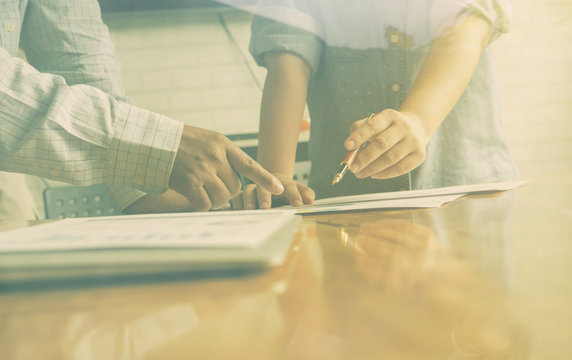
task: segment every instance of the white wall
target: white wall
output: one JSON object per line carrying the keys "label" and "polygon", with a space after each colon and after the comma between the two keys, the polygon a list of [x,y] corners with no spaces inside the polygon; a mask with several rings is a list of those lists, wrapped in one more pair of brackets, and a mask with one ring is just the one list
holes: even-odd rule
{"label": "white wall", "polygon": [[502,111],[511,148],[520,170],[522,177],[530,178],[541,175],[572,170],[572,0],[514,0],[513,5],[513,24],[510,32],[499,39],[494,48],[503,83],[502,94]]}
{"label": "white wall", "polygon": [[[261,91],[259,84],[263,82],[264,71],[256,66],[249,55],[247,50],[250,33],[250,15],[236,10],[214,9],[183,9],[146,12],[122,12],[105,14],[104,19],[110,29],[118,57],[122,65],[122,72],[127,94],[133,97],[138,105],[169,116],[189,124],[219,131],[228,134],[257,132]],[[221,24],[219,16],[224,19],[236,44],[231,39]]]}

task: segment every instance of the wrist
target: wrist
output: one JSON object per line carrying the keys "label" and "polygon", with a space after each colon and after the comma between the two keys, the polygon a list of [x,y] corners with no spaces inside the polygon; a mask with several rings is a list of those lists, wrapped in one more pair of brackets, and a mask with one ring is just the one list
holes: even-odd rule
{"label": "wrist", "polygon": [[432,136],[442,121],[442,120],[432,114],[428,111],[423,111],[417,108],[410,107],[406,106],[402,106],[399,111],[405,116],[416,124],[419,125],[418,126],[429,139]]}
{"label": "wrist", "polygon": [[413,110],[407,109],[403,109],[399,111],[407,120],[410,124],[411,127],[417,135],[417,137],[422,138],[426,145],[436,130],[438,128],[431,126],[432,122],[425,116],[420,112]]}

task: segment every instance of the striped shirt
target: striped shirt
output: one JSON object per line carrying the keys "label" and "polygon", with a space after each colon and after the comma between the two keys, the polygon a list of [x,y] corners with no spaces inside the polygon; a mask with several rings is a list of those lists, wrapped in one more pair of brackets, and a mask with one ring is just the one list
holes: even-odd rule
{"label": "striped shirt", "polygon": [[[103,24],[98,3],[94,0],[0,0],[0,170],[30,174],[80,185],[103,183],[109,184],[120,208],[125,207],[146,192],[158,193],[167,189],[172,168],[184,125],[176,120],[133,106],[125,96],[119,73],[119,67],[107,27]],[[17,56],[19,47],[25,53],[27,62]]]}

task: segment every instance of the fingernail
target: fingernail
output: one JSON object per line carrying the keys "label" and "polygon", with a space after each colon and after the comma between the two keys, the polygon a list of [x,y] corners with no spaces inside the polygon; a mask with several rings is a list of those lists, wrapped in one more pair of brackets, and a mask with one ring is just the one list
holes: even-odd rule
{"label": "fingernail", "polygon": [[268,202],[264,202],[260,205],[261,209],[268,209],[270,208],[270,204]]}
{"label": "fingernail", "polygon": [[346,147],[348,150],[352,150],[355,146],[355,141],[351,140],[350,140],[346,143]]}
{"label": "fingernail", "polygon": [[302,206],[302,202],[298,200],[294,202],[293,206],[298,207]]}
{"label": "fingernail", "polygon": [[350,169],[353,173],[357,175],[360,170],[360,166],[357,164],[353,164]]}

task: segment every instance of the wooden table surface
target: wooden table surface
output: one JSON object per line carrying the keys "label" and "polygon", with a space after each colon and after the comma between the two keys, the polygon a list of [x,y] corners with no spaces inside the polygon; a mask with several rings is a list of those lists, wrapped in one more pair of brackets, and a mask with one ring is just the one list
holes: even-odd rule
{"label": "wooden table surface", "polygon": [[[287,262],[282,266],[260,274],[241,277],[167,281],[156,284],[118,284],[37,291],[13,291],[0,294],[0,360],[127,359],[316,359],[572,359],[572,176],[553,176],[534,180],[520,188],[504,193],[466,197],[441,208],[417,210],[384,211],[304,217]],[[2,223],[0,229],[27,225],[19,223]]]}

